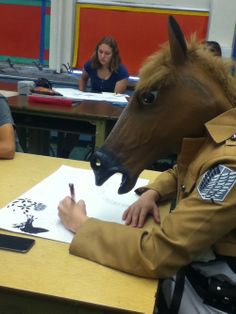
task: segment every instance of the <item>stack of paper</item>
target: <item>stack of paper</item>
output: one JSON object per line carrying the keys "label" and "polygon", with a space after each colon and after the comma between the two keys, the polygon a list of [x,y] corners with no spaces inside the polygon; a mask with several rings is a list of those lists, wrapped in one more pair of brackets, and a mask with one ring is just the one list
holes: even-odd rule
{"label": "stack of paper", "polygon": [[0,94],[7,98],[10,97],[17,96],[18,94],[18,92],[5,90],[0,90]]}
{"label": "stack of paper", "polygon": [[[139,197],[135,194],[134,189],[130,192],[120,196],[117,191],[121,182],[121,174],[114,174],[106,183],[99,187],[95,185],[95,178],[92,170],[87,170],[66,166],[61,166],[58,170],[10,203],[0,210],[0,228],[20,233],[26,233],[35,236],[70,243],[74,235],[64,227],[58,216],[58,204],[65,196],[70,195],[69,183],[73,183],[75,188],[75,193],[76,201],[82,199],[86,202],[87,214],[88,216],[111,222],[123,223],[122,218],[123,212]],[[138,179],[136,187],[147,184],[147,180],[143,179]]]}
{"label": "stack of paper", "polygon": [[127,105],[128,101],[127,99],[128,95],[122,94],[118,94],[105,92],[101,93],[95,93],[83,92],[76,89],[70,88],[54,88],[54,92],[55,91],[65,97],[73,100],[74,101],[90,100],[99,101],[105,101],[109,102],[113,104]]}

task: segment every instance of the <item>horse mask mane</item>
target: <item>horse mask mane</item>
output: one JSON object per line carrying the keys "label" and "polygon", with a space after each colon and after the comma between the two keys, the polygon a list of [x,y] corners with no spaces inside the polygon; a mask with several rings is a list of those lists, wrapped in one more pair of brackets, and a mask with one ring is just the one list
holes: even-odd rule
{"label": "horse mask mane", "polygon": [[[235,80],[229,74],[232,65],[232,61],[226,61],[217,56],[212,57],[212,53],[204,49],[203,45],[199,44],[196,38],[196,34],[193,34],[188,42],[185,41],[183,34],[179,26],[171,15],[169,18],[169,46],[168,43],[163,45],[161,50],[148,57],[145,61],[139,72],[140,79],[136,87],[136,90],[148,90],[153,88],[156,84],[167,85],[172,83],[176,78],[175,67],[186,62],[194,63],[200,67],[204,68],[212,77],[215,80],[223,87],[225,93],[234,108],[236,105],[236,87]],[[153,71],[153,69],[158,69],[158,71]],[[175,61],[173,65],[173,60]]]}
{"label": "horse mask mane", "polygon": [[91,166],[94,172],[97,185],[102,185],[110,176],[119,171],[122,175],[122,181],[118,190],[120,194],[128,192],[133,188],[140,173],[154,162],[171,154],[178,154],[181,149],[183,138],[198,138],[206,135],[205,123],[224,112],[236,106],[236,81],[229,73],[229,65],[222,58],[214,56],[203,48],[203,45],[199,44],[194,34],[187,43],[179,26],[172,16],[168,24],[169,36],[169,44],[164,45],[161,50],[148,57],[140,72],[140,79],[128,105],[123,111],[116,124],[100,149],[95,152],[91,160]]}

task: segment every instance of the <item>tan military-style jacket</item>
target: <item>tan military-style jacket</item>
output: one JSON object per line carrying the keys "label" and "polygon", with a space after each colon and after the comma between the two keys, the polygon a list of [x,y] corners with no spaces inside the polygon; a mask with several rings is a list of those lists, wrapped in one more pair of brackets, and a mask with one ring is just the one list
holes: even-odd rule
{"label": "tan military-style jacket", "polygon": [[175,209],[163,219],[160,226],[155,223],[151,231],[113,223],[105,222],[90,218],[76,234],[70,246],[71,253],[119,270],[145,277],[166,278],[172,275],[182,266],[190,263],[209,247],[213,247],[216,252],[223,255],[236,256],[236,187],[235,183],[236,177],[236,132],[236,108],[220,115],[206,124],[207,134],[206,138],[184,139],[181,152],[177,161],[177,165],[174,169],[163,172],[155,181],[146,187],[158,191],[163,199],[169,199],[177,195],[177,200]]}

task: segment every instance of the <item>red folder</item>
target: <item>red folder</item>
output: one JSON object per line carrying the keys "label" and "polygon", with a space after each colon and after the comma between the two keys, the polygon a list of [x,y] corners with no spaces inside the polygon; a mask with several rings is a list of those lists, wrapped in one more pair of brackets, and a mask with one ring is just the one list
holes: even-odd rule
{"label": "red folder", "polygon": [[72,102],[73,103],[71,99],[63,97],[64,96],[53,96],[37,94],[30,94],[32,95],[28,95],[28,101],[31,102],[38,102],[48,104],[52,104],[66,106],[72,106]]}

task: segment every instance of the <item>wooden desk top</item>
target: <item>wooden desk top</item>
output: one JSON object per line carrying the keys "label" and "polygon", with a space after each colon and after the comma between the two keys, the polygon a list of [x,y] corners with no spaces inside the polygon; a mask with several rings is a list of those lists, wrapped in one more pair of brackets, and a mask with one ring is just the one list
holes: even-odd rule
{"label": "wooden desk top", "polygon": [[[117,120],[123,110],[123,107],[113,105],[107,102],[85,101],[78,102],[78,105],[71,107],[64,106],[60,105],[44,104],[36,102],[28,102],[27,97],[22,95],[10,97],[9,96],[8,101],[12,110],[15,111],[29,111],[32,113],[34,112],[38,114],[55,116],[70,116],[74,118],[79,117],[101,119]],[[5,90],[16,91],[17,87],[15,83],[6,83],[0,82],[0,90]]]}
{"label": "wooden desk top", "polygon": [[[30,294],[33,293],[51,297],[57,297],[97,306],[127,310],[139,313],[146,313],[151,314],[153,310],[157,285],[157,281],[137,277],[120,272],[72,255],[68,254],[68,244],[44,239],[36,238],[35,246],[26,254],[10,252],[4,250],[0,251],[0,287],[20,290]],[[20,153],[16,153],[15,160],[0,160],[0,171],[1,175],[0,186],[1,195],[0,202],[0,208],[17,197],[57,169],[62,164],[83,168],[88,168],[89,164],[86,162]],[[153,179],[157,173],[153,171],[146,170],[142,173],[142,177]],[[9,232],[1,231],[4,234]]]}

